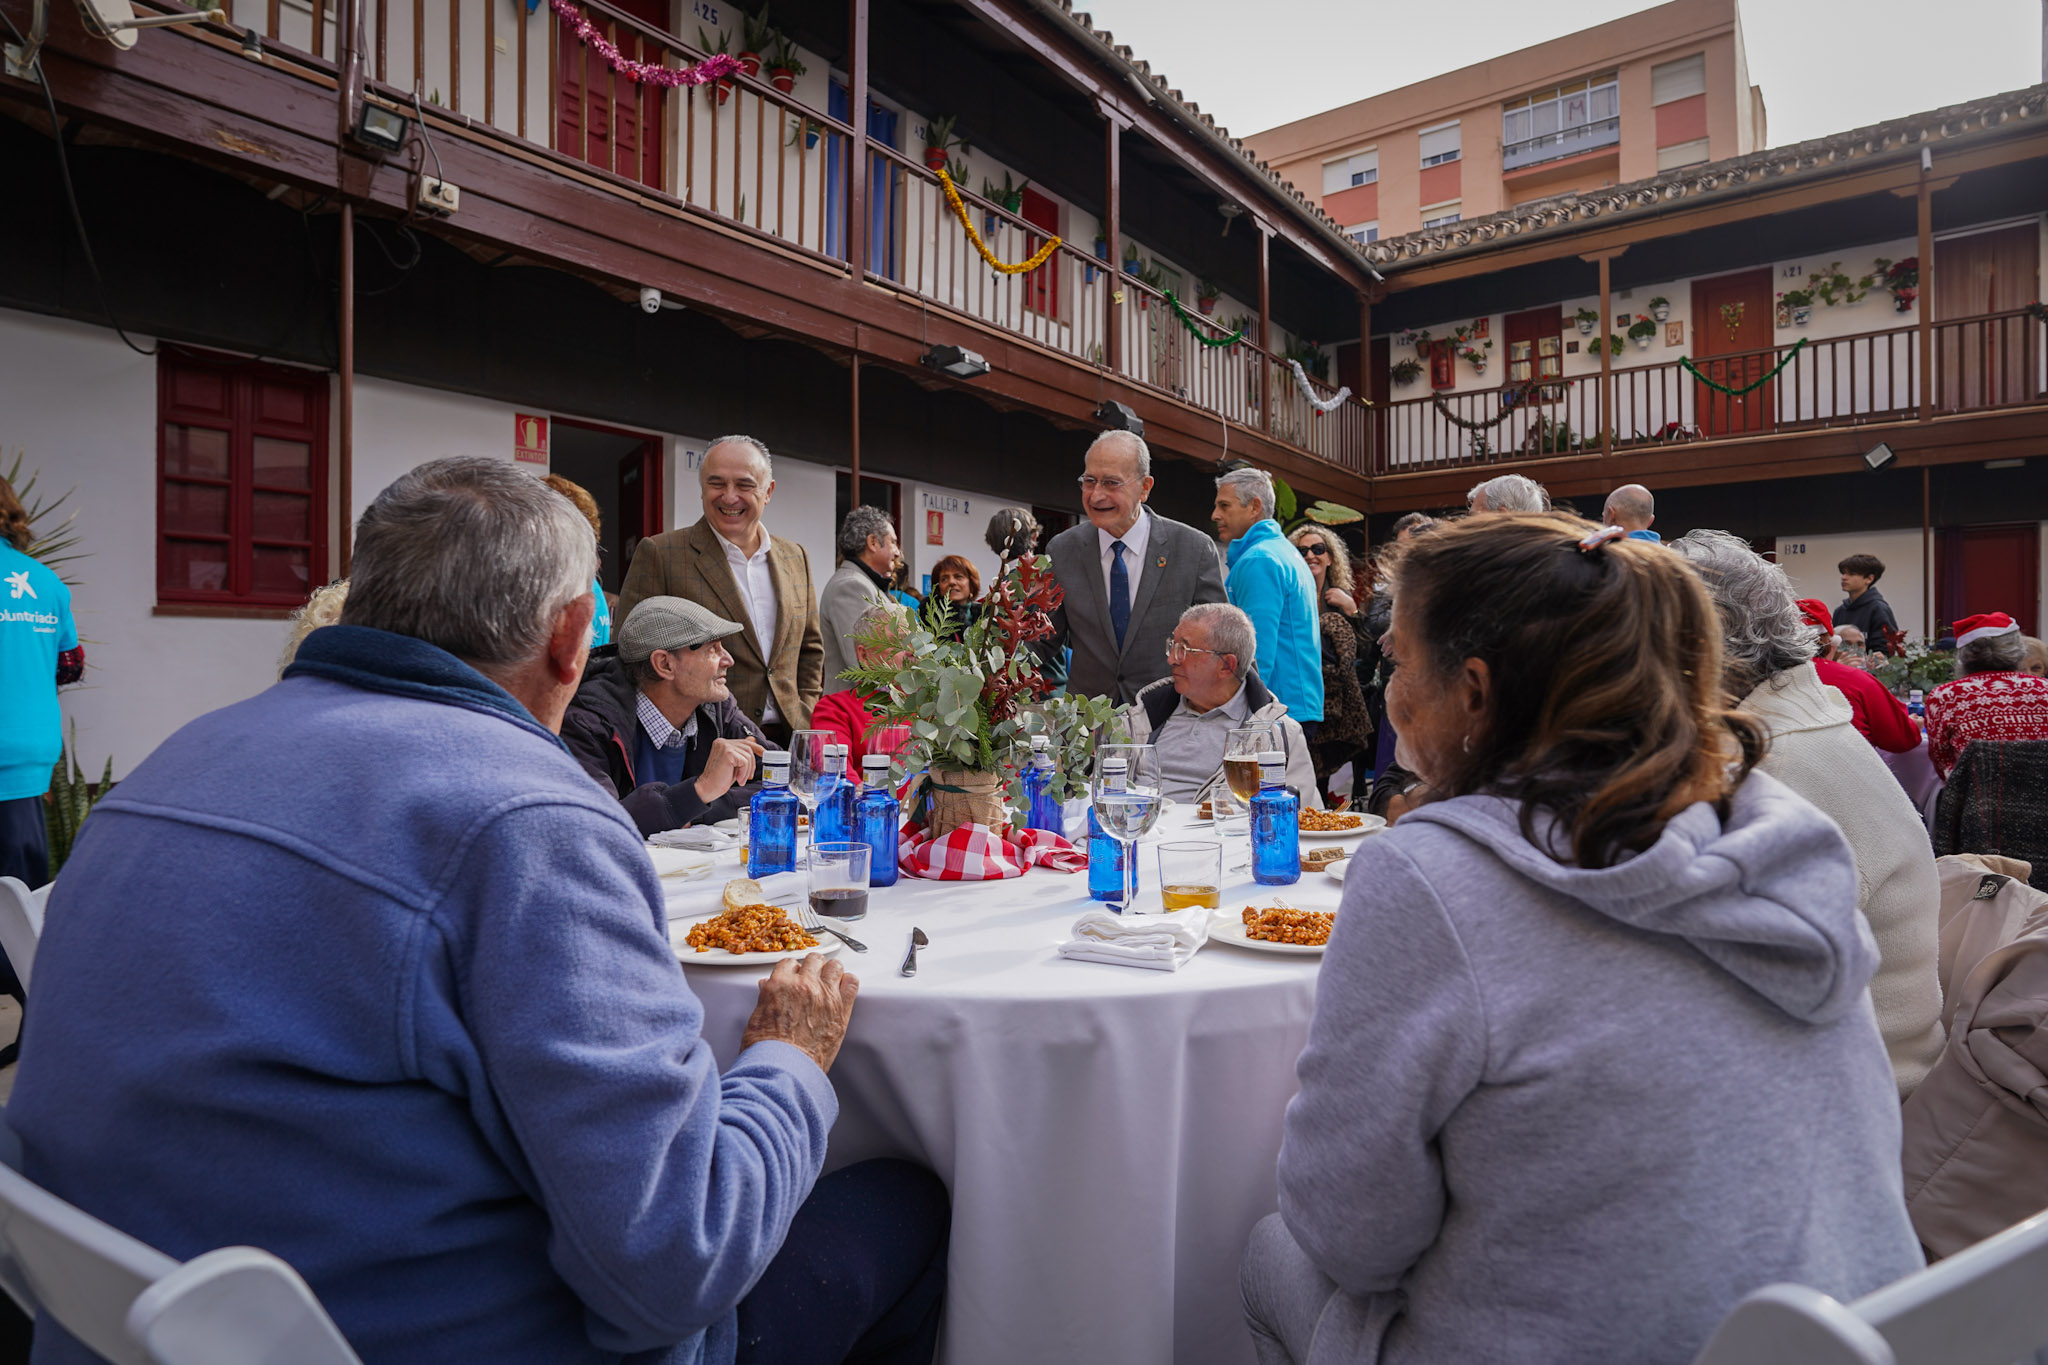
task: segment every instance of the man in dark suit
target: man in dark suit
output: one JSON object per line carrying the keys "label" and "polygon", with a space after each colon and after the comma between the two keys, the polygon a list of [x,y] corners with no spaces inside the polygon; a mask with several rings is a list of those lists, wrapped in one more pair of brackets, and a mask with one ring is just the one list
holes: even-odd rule
{"label": "man in dark suit", "polygon": [[1128,432],[1105,432],[1090,446],[1079,482],[1087,521],[1055,536],[1047,549],[1065,600],[1052,614],[1054,634],[1043,646],[1050,656],[1066,644],[1074,650],[1068,688],[1078,694],[1110,697],[1129,704],[1140,689],[1170,672],[1165,651],[1169,637],[1189,605],[1226,601],[1219,559],[1211,538],[1199,530],[1155,514],[1143,505],[1153,487],[1149,450],[1142,439]]}
{"label": "man in dark suit", "polygon": [[733,698],[773,743],[786,745],[793,730],[806,729],[822,688],[824,651],[815,589],[806,552],[796,542],[772,538],[761,521],[774,489],[771,459],[765,446],[748,436],[726,436],[709,446],[699,470],[704,516],[689,527],[641,540],[623,583],[617,619],[623,621],[641,600],[655,596],[682,597],[745,627],[728,645],[734,661],[727,680]]}

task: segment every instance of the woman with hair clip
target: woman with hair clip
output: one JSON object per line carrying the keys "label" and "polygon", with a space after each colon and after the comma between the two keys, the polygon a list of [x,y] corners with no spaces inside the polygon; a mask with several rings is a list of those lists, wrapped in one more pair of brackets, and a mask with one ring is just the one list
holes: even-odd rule
{"label": "woman with hair clip", "polygon": [[1684,1365],[1743,1294],[1774,1281],[1795,1281],[1847,1301],[1918,1268],[1922,1257],[1903,1205],[1898,1097],[1866,989],[1878,957],[1856,909],[1856,868],[1836,826],[1755,766],[1764,749],[1759,724],[1729,708],[1721,686],[1721,626],[1706,590],[1679,556],[1560,514],[1511,514],[1450,525],[1415,542],[1400,559],[1389,645],[1399,662],[1388,696],[1402,761],[1426,782],[1431,797],[1354,855],[1325,961],[1278,1166],[1279,1211],[1256,1228],[1243,1265],[1244,1304],[1260,1360],[1385,1362],[1589,1362]]}

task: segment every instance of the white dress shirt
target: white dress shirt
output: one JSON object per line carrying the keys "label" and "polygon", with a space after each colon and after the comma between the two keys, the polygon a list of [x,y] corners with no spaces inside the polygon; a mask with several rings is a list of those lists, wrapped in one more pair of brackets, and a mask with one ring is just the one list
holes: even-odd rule
{"label": "white dress shirt", "polygon": [[[778,602],[769,567],[769,554],[773,539],[762,526],[760,548],[750,557],[714,529],[712,533],[721,546],[743,599],[764,660],[771,666],[778,622]],[[764,705],[763,723],[780,720],[771,689]]]}
{"label": "white dress shirt", "polygon": [[1106,600],[1113,600],[1113,581],[1111,576],[1115,559],[1111,546],[1119,538],[1124,546],[1123,560],[1128,580],[1130,603],[1135,606],[1150,530],[1150,513],[1141,505],[1137,520],[1123,536],[1117,537],[1098,527],[1100,554],[1103,569]]}

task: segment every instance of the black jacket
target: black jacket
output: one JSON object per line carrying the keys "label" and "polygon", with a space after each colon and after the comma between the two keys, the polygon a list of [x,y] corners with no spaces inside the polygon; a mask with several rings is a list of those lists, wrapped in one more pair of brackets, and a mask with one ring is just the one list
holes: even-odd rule
{"label": "black jacket", "polygon": [[[731,817],[760,789],[758,780],[736,786],[708,805],[697,796],[692,780],[678,783],[636,782],[631,759],[637,742],[637,689],[617,657],[593,657],[565,716],[561,732],[563,742],[589,775],[621,802],[644,836],[687,825],[712,823]],[[771,749],[761,731],[730,698],[698,708],[698,726],[686,752],[685,773],[692,777],[701,771],[714,738],[750,738]]]}

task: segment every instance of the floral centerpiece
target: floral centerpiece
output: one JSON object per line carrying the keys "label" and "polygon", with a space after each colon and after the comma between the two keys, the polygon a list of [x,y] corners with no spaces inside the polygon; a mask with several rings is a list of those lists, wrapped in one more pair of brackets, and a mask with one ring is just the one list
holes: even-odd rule
{"label": "floral centerpiece", "polygon": [[1064,597],[1044,555],[1019,559],[993,586],[975,619],[963,626],[950,604],[935,600],[908,623],[856,632],[864,662],[844,674],[865,695],[880,724],[908,724],[912,739],[897,757],[917,776],[910,793],[909,816],[937,840],[963,825],[980,824],[1000,833],[1024,807],[1021,778],[1034,732],[1052,739],[1057,798],[1085,792],[1096,732],[1114,720],[1117,708],[1111,699],[1052,694],[1031,645],[1052,635],[1050,613]]}
{"label": "floral centerpiece", "polygon": [[1869,671],[1893,693],[1903,698],[1913,689],[1927,692],[1955,678],[1955,652],[1938,649],[1932,641],[1924,639],[1906,642],[1902,639],[1894,643],[1903,646],[1903,652],[1880,657],[1868,656]]}

